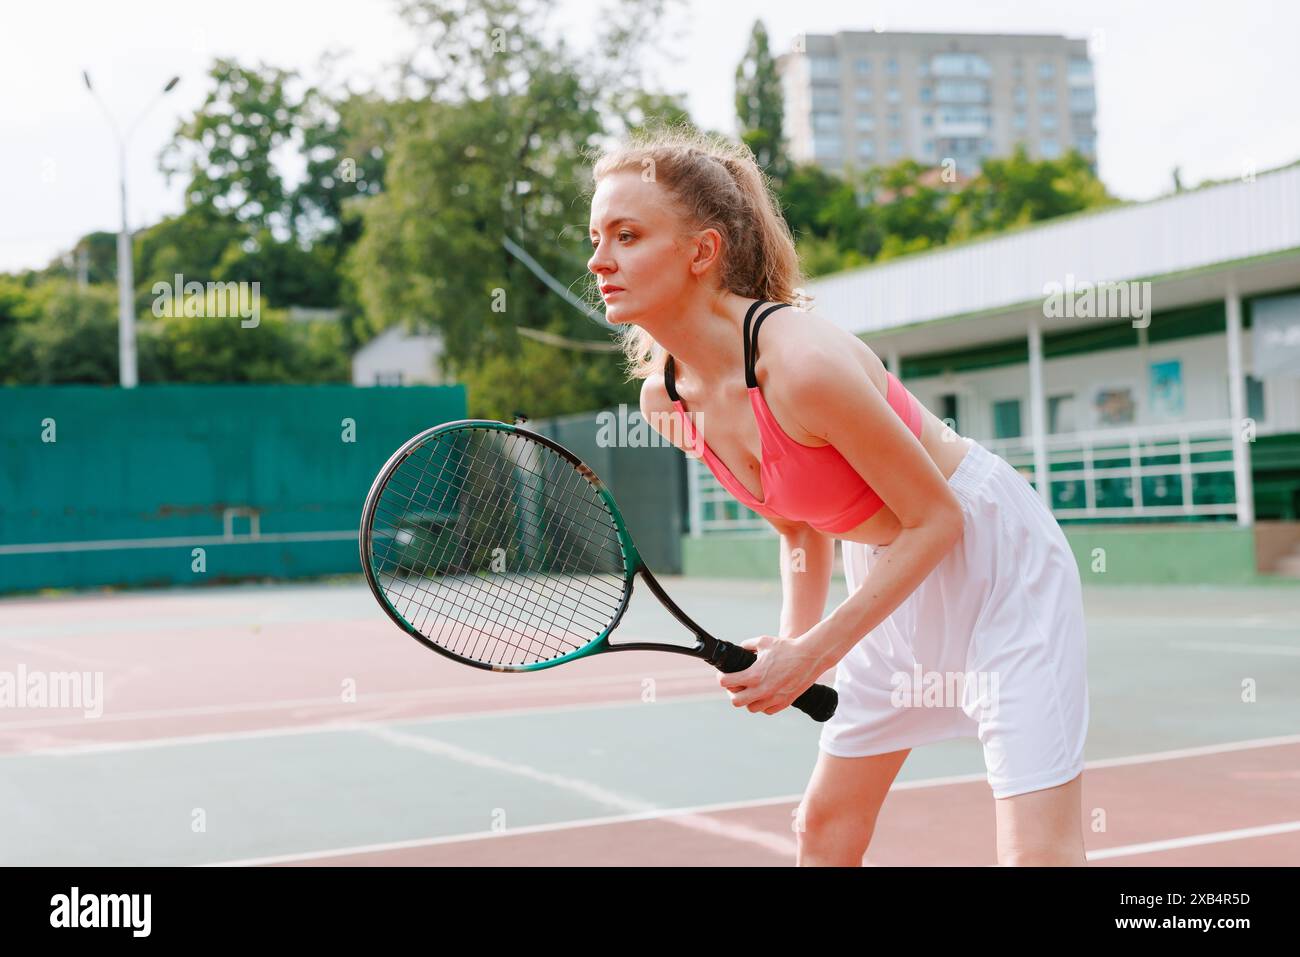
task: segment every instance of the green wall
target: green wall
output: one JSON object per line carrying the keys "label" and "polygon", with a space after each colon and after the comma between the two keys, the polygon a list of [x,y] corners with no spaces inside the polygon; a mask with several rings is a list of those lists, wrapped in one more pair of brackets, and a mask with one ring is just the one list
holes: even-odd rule
{"label": "green wall", "polygon": [[[0,389],[0,592],[126,584],[189,584],[255,577],[291,577],[360,571],[356,535],[364,498],[376,473],[402,441],[433,424],[467,416],[464,387],[357,388],[350,386],[145,385],[132,390],[87,386]],[[224,513],[231,507],[257,511],[263,541],[249,541],[250,519],[234,519],[235,541],[222,541]],[[206,572],[192,571],[192,548],[205,548]],[[156,538],[170,541],[131,547]]]}

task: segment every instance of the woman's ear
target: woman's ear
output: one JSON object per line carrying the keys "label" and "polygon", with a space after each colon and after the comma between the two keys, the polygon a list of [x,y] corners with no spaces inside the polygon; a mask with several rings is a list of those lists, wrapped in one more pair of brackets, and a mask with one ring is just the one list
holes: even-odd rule
{"label": "woman's ear", "polygon": [[694,234],[695,253],[691,262],[691,270],[696,275],[702,275],[717,262],[721,249],[721,236],[716,228],[707,228]]}

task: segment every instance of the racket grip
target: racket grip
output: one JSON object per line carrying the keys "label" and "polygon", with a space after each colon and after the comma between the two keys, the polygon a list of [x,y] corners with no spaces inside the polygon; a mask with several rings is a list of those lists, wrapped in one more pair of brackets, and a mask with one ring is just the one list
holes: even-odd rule
{"label": "racket grip", "polygon": [[[838,694],[834,689],[820,684],[813,684],[793,702],[793,706],[803,712],[816,721],[824,722],[834,715],[838,704]],[[726,641],[718,640],[713,653],[706,659],[719,670],[725,673],[733,673],[743,671],[756,661],[757,657],[755,653]]]}

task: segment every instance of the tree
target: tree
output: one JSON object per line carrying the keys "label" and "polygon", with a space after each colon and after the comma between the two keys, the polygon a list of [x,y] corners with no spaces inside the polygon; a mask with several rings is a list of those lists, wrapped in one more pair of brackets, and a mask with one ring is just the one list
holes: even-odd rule
{"label": "tree", "polygon": [[292,191],[286,186],[273,154],[294,141],[302,102],[288,89],[298,74],[265,65],[250,68],[230,59],[218,58],[208,72],[213,85],[198,112],[180,124],[170,144],[164,149],[160,165],[168,179],[180,173],[188,177],[185,193],[187,207],[201,208],[217,217],[229,216],[256,229],[274,230],[282,240],[291,235],[296,212]]}
{"label": "tree", "polygon": [[7,346],[0,354],[7,361],[0,378],[6,384],[112,384],[118,381],[118,324],[116,291],[112,285],[91,286],[83,290],[68,280],[49,280],[19,294],[11,284],[0,287],[0,343]]}
{"label": "tree", "polygon": [[1087,159],[1072,149],[1060,158],[1049,160],[1033,160],[1028,157],[1023,144],[1018,144],[1011,157],[984,159],[980,173],[953,199],[953,215],[962,214],[963,226],[953,238],[965,238],[997,232],[1029,223],[1046,220],[1087,209],[1103,207],[1117,202],[1092,172]]}
{"label": "tree", "polygon": [[[439,332],[447,371],[486,396],[502,389],[544,397],[582,384],[587,399],[571,398],[585,409],[613,394],[628,396],[618,358],[609,355],[589,357],[524,340],[515,330],[527,327],[577,339],[592,338],[592,326],[509,254],[501,242],[506,236],[525,248],[549,273],[574,284],[587,281],[586,211],[581,200],[587,185],[586,151],[611,125],[634,126],[657,110],[675,107],[675,99],[635,97],[634,47],[642,35],[624,25],[649,22],[662,2],[623,0],[617,15],[600,21],[609,32],[590,57],[572,58],[560,37],[554,49],[546,46],[540,6],[512,0],[419,1],[402,6],[419,42],[418,53],[405,66],[413,100],[388,149],[383,192],[361,200],[363,235],[348,257],[348,272],[374,331],[399,323]],[[556,377],[588,365],[594,380],[585,373],[562,383]],[[551,350],[549,362],[537,361],[539,350]]]}
{"label": "tree", "polygon": [[765,170],[776,184],[781,183],[790,171],[783,144],[783,97],[774,59],[770,52],[766,28],[761,20],[756,20],[752,28],[748,48],[736,70],[735,105],[742,139],[752,150],[760,167]]}

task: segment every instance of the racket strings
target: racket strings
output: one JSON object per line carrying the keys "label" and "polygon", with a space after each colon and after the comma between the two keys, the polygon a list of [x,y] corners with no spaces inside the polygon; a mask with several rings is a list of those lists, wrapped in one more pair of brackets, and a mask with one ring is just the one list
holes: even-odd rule
{"label": "racket strings", "polygon": [[[516,579],[505,583],[506,587],[510,589],[510,595],[499,594],[492,596],[505,604],[494,604],[488,603],[486,609],[473,606],[473,596],[469,596],[468,609],[480,619],[490,619],[495,611],[498,617],[508,619],[512,617],[526,627],[535,628],[542,623],[534,617],[531,621],[522,615],[513,617],[508,614],[508,609],[520,609],[520,604],[506,600],[511,597],[517,597],[520,593],[518,587],[510,588],[522,584],[529,587],[529,592],[540,601],[545,602],[548,594],[541,591],[528,579]],[[483,658],[483,652],[482,648],[463,649],[457,648],[457,653],[465,653],[469,656]],[[552,609],[564,607],[563,595],[555,591],[552,595],[553,604]],[[574,628],[573,618],[581,606],[574,602],[570,608],[571,612],[567,630],[571,632]],[[568,652],[573,648],[567,647],[557,649],[543,643],[544,647],[554,656]],[[429,478],[428,473],[429,457],[426,456],[422,464],[420,479],[425,481]],[[583,629],[590,629],[594,628],[599,631],[600,622],[593,620],[582,624]],[[461,582],[457,582],[457,597],[463,599],[467,597]],[[423,629],[428,615],[427,610],[418,622],[413,622],[419,629]],[[527,502],[534,505],[538,504],[536,497],[530,499],[526,493],[520,497]],[[571,478],[572,471],[565,462],[561,462],[567,472],[561,474]],[[611,617],[616,606],[611,605],[606,610],[607,614],[606,621]],[[454,473],[462,479],[466,476],[466,472]],[[499,639],[511,644],[504,636],[498,635]],[[464,580],[469,581],[477,587],[476,580]],[[488,496],[480,494],[480,498],[486,500]],[[564,549],[561,549],[560,558],[564,557]],[[472,626],[477,623],[471,620],[468,624]],[[454,641],[447,642],[454,647]],[[496,504],[500,504],[498,495]],[[426,485],[434,484],[426,481]],[[519,650],[518,646],[512,646]]]}
{"label": "racket strings", "polygon": [[546,446],[521,435],[482,428],[443,434],[414,450],[392,471],[375,504],[371,542],[372,568],[393,609],[426,638],[453,653],[482,663],[520,665],[554,659],[588,644],[608,628],[622,604],[626,585],[623,550],[616,525],[601,496],[567,459]]}
{"label": "racket strings", "polygon": [[[621,596],[621,588],[617,593],[604,587],[604,592],[610,599],[609,611],[615,609]],[[422,471],[421,478],[427,478],[427,460],[425,463],[424,471]],[[597,516],[588,514],[589,516],[598,521],[605,517],[603,516]],[[614,530],[613,525],[605,525],[612,533]],[[408,494],[414,495],[416,491],[407,489]],[[559,557],[565,557],[563,550]],[[396,484],[400,487],[401,483],[395,481],[394,484]],[[432,482],[427,482],[426,485],[432,485]],[[464,473],[460,473],[460,477],[464,477]],[[428,504],[427,499],[424,504]],[[567,462],[563,464],[567,466]]]}
{"label": "racket strings", "polygon": [[[492,604],[490,600],[476,601],[477,596],[469,594],[465,586],[467,581],[474,590],[477,586],[472,579],[455,579],[449,578],[445,581],[455,589],[456,608],[450,609],[439,609],[435,606],[427,608],[412,624],[424,633],[428,612],[440,610],[451,613],[446,616],[448,620],[473,627],[477,624],[475,619],[490,620],[494,618],[514,618],[524,624],[530,624],[521,616],[510,616],[507,609],[521,607],[515,602],[507,601],[504,595],[497,594],[498,604]],[[429,636],[442,638],[444,645],[468,656],[482,655],[482,649],[468,649],[458,648],[454,639],[449,640],[444,636]],[[498,633],[497,638],[517,650],[534,654],[535,648],[525,649]],[[440,596],[426,588],[420,587],[418,578],[413,581],[418,591],[437,602]],[[422,470],[417,482],[427,480],[428,459],[422,463]],[[418,569],[404,566],[403,570],[422,576],[428,572],[427,568]],[[553,654],[563,653],[570,649],[547,646],[547,650]],[[399,587],[398,591],[400,596],[408,599],[412,597]],[[516,587],[513,594],[519,594]],[[409,581],[403,584],[413,584]]]}

